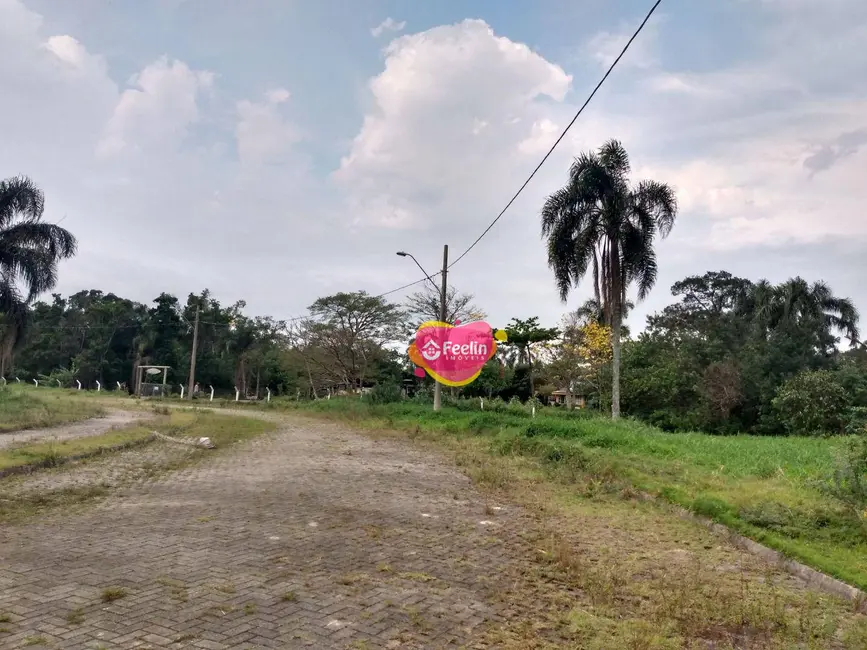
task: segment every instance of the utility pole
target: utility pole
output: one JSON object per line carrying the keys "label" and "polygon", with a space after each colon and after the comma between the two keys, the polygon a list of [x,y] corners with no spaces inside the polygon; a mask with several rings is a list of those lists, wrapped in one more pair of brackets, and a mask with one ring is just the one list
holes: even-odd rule
{"label": "utility pole", "polygon": [[188,395],[190,400],[192,400],[194,389],[198,338],[199,316],[200,309],[197,304],[195,316],[193,338],[191,354],[190,370],[188,388]]}
{"label": "utility pole", "polygon": [[[447,312],[446,314],[447,304],[447,282],[448,260],[448,245],[444,245],[443,254],[442,281],[440,295],[440,322],[446,322]],[[437,380],[434,387],[434,402],[433,407],[435,412],[441,410],[441,392],[442,388],[441,384]]]}

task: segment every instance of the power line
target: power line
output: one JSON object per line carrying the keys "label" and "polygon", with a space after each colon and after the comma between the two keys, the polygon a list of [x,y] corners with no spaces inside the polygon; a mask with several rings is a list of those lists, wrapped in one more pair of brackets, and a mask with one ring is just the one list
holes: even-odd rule
{"label": "power line", "polygon": [[450,264],[448,268],[452,267],[470,252],[493,227],[511,206],[531,181],[559,144],[593,98],[649,20],[661,2],[661,0],[656,0],[643,20],[626,44],[569,123],[533,171],[497,216],[471,245]]}

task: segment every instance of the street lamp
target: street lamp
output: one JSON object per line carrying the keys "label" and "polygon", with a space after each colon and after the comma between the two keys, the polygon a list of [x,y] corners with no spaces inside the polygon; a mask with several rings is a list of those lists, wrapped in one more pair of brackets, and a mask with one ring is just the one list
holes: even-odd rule
{"label": "street lamp", "polygon": [[431,283],[435,290],[439,293],[440,289],[432,279],[429,273],[425,270],[414,256],[410,253],[403,251],[399,251],[395,254],[402,257],[408,257],[412,259],[421,271],[425,274],[425,278]]}
{"label": "street lamp", "polygon": [[[445,245],[443,251],[443,267],[441,271],[442,279],[441,287],[437,287],[431,277],[424,269],[413,255],[404,251],[398,251],[397,255],[403,257],[410,257],[424,274],[426,278],[434,287],[439,292],[440,298],[440,311],[439,318],[441,322],[445,322],[446,318],[447,281],[448,263],[448,245]],[[435,411],[441,410],[441,384],[435,380],[434,395],[434,403],[433,407]]]}

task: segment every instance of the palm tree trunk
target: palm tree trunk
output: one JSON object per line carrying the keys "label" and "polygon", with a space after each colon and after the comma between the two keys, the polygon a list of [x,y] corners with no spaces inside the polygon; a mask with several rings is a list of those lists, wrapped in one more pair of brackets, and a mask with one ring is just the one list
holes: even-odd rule
{"label": "palm tree trunk", "polygon": [[625,286],[621,264],[619,248],[617,242],[613,242],[610,249],[611,271],[609,281],[611,319],[612,353],[612,400],[611,411],[612,419],[620,419],[620,373],[621,351],[621,336],[623,297]]}
{"label": "palm tree trunk", "polygon": [[612,350],[613,354],[612,363],[612,419],[618,419],[620,416],[620,375],[621,353],[621,315],[619,307],[615,305],[614,312],[614,321],[612,329]]}

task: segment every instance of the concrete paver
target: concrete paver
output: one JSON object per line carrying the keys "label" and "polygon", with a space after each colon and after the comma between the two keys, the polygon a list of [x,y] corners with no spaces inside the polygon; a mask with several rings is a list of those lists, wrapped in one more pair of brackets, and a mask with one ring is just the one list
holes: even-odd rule
{"label": "concrete paver", "polygon": [[40,638],[58,648],[423,648],[458,647],[469,641],[487,621],[497,621],[496,592],[509,587],[500,578],[519,557],[515,545],[496,543],[499,538],[514,536],[524,524],[516,508],[485,515],[483,501],[464,474],[398,442],[369,440],[329,424],[302,421],[283,423],[278,431],[178,471],[139,480],[79,514],[54,513],[0,529],[0,613],[9,613],[8,633],[0,635],[0,647],[16,648]]}

